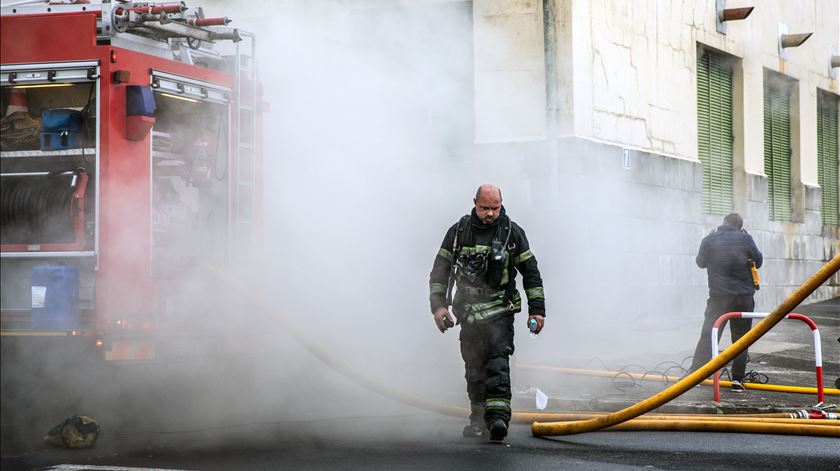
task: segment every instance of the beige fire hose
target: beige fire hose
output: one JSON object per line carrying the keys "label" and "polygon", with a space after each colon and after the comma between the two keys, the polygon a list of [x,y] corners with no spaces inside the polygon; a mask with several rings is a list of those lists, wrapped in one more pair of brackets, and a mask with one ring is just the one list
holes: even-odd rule
{"label": "beige fire hose", "polygon": [[[563,422],[534,422],[531,427],[534,436],[553,436],[579,433],[597,430],[613,426],[637,417],[670,401],[703,381],[749,347],[789,313],[819,286],[840,269],[840,255],[837,255],[790,295],[765,318],[757,324],[744,336],[696,371],[664,390],[634,405],[617,412],[583,421]],[[731,426],[719,431],[740,431],[749,432],[766,427],[761,433],[782,433],[801,434],[795,431],[806,432],[805,425],[788,431],[789,424],[760,424],[747,426]],[[673,426],[690,427],[697,426],[692,420],[684,425],[677,421]],[[829,428],[838,434],[830,436],[840,436],[840,429]],[[820,427],[812,432],[822,431],[824,427]],[[686,430],[689,428],[680,428],[677,430]],[[710,425],[703,425],[704,429]]]}
{"label": "beige fire hose", "polygon": [[[647,374],[601,370],[583,369],[537,365],[517,364],[516,369],[535,371],[598,377],[617,378],[626,377],[641,381],[664,382],[669,382],[676,383],[681,379],[680,377],[660,375],[661,374]],[[763,384],[747,382],[743,384],[747,389],[763,390],[767,391],[793,393],[808,394],[812,395],[817,394],[817,388],[813,387],[793,386],[769,384]],[[824,395],[840,395],[840,389],[832,388],[824,388]],[[731,381],[720,380],[720,387],[731,387]],[[713,385],[713,380],[704,380],[699,384],[708,385]]]}
{"label": "beige fire hose", "polygon": [[[829,420],[793,419],[791,413],[739,414],[724,415],[686,414],[654,414],[646,415],[617,427],[611,427],[607,429],[611,431],[630,430],[696,430],[730,432],[776,433],[796,435],[835,436],[834,431],[840,433],[840,422]],[[469,409],[433,402],[388,387],[357,372],[346,362],[331,354],[317,343],[310,341],[289,323],[278,319],[278,323],[307,350],[333,369],[370,390],[408,405],[444,415],[466,418],[469,414]],[[562,421],[588,419],[587,421],[603,419],[615,414],[597,413],[513,412],[512,421],[519,423],[529,423],[540,420]],[[247,295],[248,291],[240,281],[214,266],[206,265],[212,271],[227,282],[227,286]],[[749,419],[768,419],[766,423]],[[268,309],[256,300],[260,308]]]}

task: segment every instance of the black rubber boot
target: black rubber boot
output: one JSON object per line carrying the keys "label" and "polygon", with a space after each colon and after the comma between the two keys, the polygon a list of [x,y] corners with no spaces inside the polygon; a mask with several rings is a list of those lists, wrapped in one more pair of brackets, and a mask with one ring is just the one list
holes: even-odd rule
{"label": "black rubber boot", "polygon": [[470,423],[466,426],[464,428],[462,433],[464,437],[473,438],[479,438],[487,434],[487,429],[485,425],[483,417],[484,417],[485,409],[482,405],[471,404]]}
{"label": "black rubber boot", "polygon": [[486,429],[483,424],[467,424],[464,428],[462,433],[464,437],[471,438],[480,438],[485,435]]}
{"label": "black rubber boot", "polygon": [[495,441],[501,441],[506,437],[508,429],[508,425],[501,419],[495,419],[489,427],[490,436],[490,440]]}

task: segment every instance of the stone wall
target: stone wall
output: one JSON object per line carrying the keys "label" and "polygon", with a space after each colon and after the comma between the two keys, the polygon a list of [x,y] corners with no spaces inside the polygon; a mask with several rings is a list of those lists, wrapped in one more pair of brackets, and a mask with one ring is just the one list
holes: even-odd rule
{"label": "stone wall", "polygon": [[[581,315],[594,325],[619,317],[638,324],[654,326],[663,319],[694,321],[704,311],[707,294],[706,271],[696,267],[695,259],[701,239],[720,224],[723,217],[701,214],[702,167],[699,163],[636,150],[628,150],[629,165],[620,146],[571,137],[560,139],[556,158],[547,143],[478,145],[475,166],[507,168],[512,176],[503,185],[510,206],[518,209],[510,215],[517,221],[523,221],[545,276],[555,310],[559,303],[563,310]],[[756,294],[756,311],[769,311],[839,251],[837,229],[821,227],[819,215],[819,189],[808,188],[804,224],[768,221],[766,176],[747,175],[749,202],[742,211],[746,227],[765,256],[765,264],[760,270],[762,289]],[[836,275],[808,299],[808,303],[840,296],[840,275]]]}
{"label": "stone wall", "polygon": [[[654,319],[668,311],[684,317],[702,308],[706,293],[705,273],[693,264],[700,239],[721,223],[722,217],[701,214],[702,167],[697,158],[696,57],[698,47],[710,47],[733,58],[734,204],[766,258],[756,309],[769,311],[832,256],[840,253],[840,229],[821,226],[816,156],[816,105],[817,89],[838,93],[838,82],[829,75],[828,52],[840,36],[840,4],[825,1],[804,5],[778,0],[761,2],[747,20],[728,23],[725,35],[715,31],[715,2],[707,0],[656,3],[625,0],[553,0],[552,17],[555,45],[542,44],[547,71],[556,69],[556,76],[545,75],[549,87],[556,84],[557,92],[544,95],[540,79],[532,82],[533,97],[556,96],[556,102],[547,102],[542,113],[548,116],[545,141],[534,131],[528,144],[505,138],[499,127],[493,134],[497,139],[477,138],[476,165],[513,166],[535,213],[548,214],[551,221],[536,224],[556,239],[559,258],[569,261],[556,275],[568,289],[604,309],[621,309],[641,319]],[[767,72],[792,82],[791,121],[792,223],[769,221],[763,140],[763,93]],[[525,18],[533,22],[540,17],[540,2],[513,2],[508,9],[500,2],[474,3],[474,27],[480,31],[485,23],[503,24],[513,50],[530,59],[528,71],[542,52],[534,38],[552,28],[536,26],[527,33],[518,30]],[[778,52],[779,23],[785,23],[790,33],[815,32],[802,47]],[[487,70],[513,72],[522,69],[521,61],[495,61],[491,67],[476,66],[476,82],[488,77]],[[809,297],[808,303],[840,295],[840,274]],[[507,117],[518,123],[517,113],[534,112],[533,99],[509,106]],[[476,121],[481,121],[482,99],[499,105],[496,94],[476,94]],[[623,168],[624,148],[629,148],[630,169]],[[579,222],[571,232],[565,226],[569,220]]]}

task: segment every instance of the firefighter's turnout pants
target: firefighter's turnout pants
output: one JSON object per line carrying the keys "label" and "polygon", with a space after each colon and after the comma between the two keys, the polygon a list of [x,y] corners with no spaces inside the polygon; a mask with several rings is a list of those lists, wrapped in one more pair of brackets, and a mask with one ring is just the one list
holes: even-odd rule
{"label": "firefighter's turnout pants", "polygon": [[507,424],[511,417],[511,386],[509,360],[514,351],[514,315],[495,316],[486,320],[469,323],[461,323],[460,344],[462,357],[465,363],[465,376],[472,412],[470,418],[471,423],[481,423],[482,419],[488,427],[495,419],[502,418]]}

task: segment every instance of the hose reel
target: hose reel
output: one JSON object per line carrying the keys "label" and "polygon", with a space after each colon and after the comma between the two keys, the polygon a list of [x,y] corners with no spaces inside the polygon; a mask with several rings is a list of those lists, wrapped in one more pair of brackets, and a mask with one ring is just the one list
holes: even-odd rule
{"label": "hose reel", "polygon": [[83,238],[84,226],[84,194],[88,179],[86,171],[82,168],[73,171],[58,173],[7,174],[2,176],[2,184],[0,188],[0,237],[5,250],[9,245],[24,244],[29,245],[52,244],[79,244]]}

